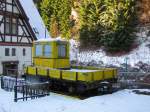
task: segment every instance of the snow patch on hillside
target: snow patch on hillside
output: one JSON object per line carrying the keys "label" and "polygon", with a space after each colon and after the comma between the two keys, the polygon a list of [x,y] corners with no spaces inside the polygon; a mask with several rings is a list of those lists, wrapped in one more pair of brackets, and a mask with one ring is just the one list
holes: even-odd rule
{"label": "snow patch on hillside", "polygon": [[[116,66],[120,66],[122,64],[126,63],[132,66],[135,66],[138,62],[142,61],[141,62],[145,63],[150,64],[150,38],[146,38],[146,40],[144,36],[144,38],[139,38],[141,40],[137,40],[141,42],[139,47],[135,49],[128,54],[122,56],[110,57],[112,56],[107,56],[105,52],[101,49],[93,51],[85,51],[79,52],[78,46],[79,42],[78,44],[75,40],[72,40],[70,41],[71,45],[71,50],[70,54],[71,60],[75,60],[80,63],[85,63],[94,62],[96,64],[100,64],[100,63],[105,66],[113,65]],[[142,39],[144,39],[143,41]]]}

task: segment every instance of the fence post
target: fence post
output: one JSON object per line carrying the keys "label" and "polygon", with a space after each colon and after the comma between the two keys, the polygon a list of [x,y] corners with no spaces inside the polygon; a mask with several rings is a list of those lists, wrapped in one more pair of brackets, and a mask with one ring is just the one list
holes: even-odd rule
{"label": "fence post", "polygon": [[22,88],[23,98],[23,102],[25,99],[25,86],[23,84]]}
{"label": "fence post", "polygon": [[15,84],[14,89],[14,102],[17,102],[17,86]]}
{"label": "fence post", "polygon": [[3,77],[1,77],[1,89],[4,89],[4,86]]}

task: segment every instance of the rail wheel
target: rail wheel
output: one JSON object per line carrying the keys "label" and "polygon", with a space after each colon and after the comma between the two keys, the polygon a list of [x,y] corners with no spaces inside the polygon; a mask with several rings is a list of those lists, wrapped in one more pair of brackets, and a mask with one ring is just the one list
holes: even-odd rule
{"label": "rail wheel", "polygon": [[110,83],[101,83],[99,87],[98,89],[97,87],[97,91],[103,94],[108,94],[112,93],[112,84]]}
{"label": "rail wheel", "polygon": [[73,93],[75,93],[75,89],[76,91],[75,87],[71,86],[69,87],[68,88],[68,92],[72,94]]}

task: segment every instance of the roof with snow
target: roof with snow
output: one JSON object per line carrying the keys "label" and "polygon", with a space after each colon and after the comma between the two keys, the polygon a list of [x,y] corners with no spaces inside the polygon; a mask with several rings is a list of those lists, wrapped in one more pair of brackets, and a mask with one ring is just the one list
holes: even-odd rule
{"label": "roof with snow", "polygon": [[39,39],[36,41],[34,42],[45,42],[58,41],[68,41],[60,37],[56,37],[58,38],[43,38]]}
{"label": "roof with snow", "polygon": [[29,19],[29,22],[35,34],[37,39],[46,38],[50,38],[50,36],[48,30],[46,28],[46,26],[45,26],[43,21],[33,1],[34,0],[20,0],[20,2],[26,14]]}

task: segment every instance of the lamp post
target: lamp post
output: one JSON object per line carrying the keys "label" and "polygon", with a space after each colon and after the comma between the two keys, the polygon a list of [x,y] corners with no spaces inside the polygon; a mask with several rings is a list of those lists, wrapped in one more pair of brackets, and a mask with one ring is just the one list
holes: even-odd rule
{"label": "lamp post", "polygon": [[128,63],[129,57],[126,57],[125,59],[126,69],[126,73],[128,70]]}

